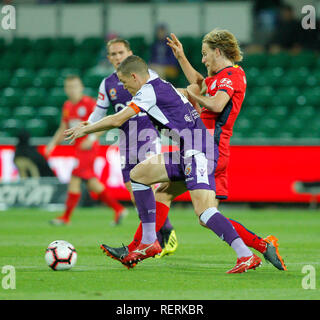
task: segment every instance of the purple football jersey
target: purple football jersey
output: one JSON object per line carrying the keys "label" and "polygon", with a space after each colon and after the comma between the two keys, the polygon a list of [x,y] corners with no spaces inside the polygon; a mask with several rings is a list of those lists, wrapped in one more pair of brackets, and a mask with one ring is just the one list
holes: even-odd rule
{"label": "purple football jersey", "polygon": [[[121,167],[125,182],[129,181],[129,172],[136,164],[146,159],[147,156],[161,151],[160,137],[158,132],[154,127],[147,114],[142,112],[141,112],[124,123],[119,129],[119,145],[121,161]],[[95,111],[90,117],[88,121],[96,122],[106,115],[110,107],[113,107],[115,113],[120,112],[132,100],[132,95],[124,88],[117,75],[116,71],[102,81],[99,90],[99,94]],[[150,70],[150,74],[154,74],[154,72]]]}
{"label": "purple football jersey", "polygon": [[206,153],[208,158],[214,156],[214,145],[212,137],[204,125],[197,112],[184,95],[183,95],[170,83],[160,78],[156,75],[152,75],[149,79],[147,83],[141,88],[133,98],[132,102],[138,106],[143,111],[147,112],[151,120],[156,127],[161,130],[161,133],[172,138],[180,147],[181,155],[188,157],[198,152]]}

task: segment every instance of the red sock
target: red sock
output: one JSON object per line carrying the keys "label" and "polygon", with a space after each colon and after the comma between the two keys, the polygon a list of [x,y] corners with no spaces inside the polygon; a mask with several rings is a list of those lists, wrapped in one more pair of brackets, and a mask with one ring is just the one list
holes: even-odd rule
{"label": "red sock", "polygon": [[117,200],[116,200],[112,197],[110,195],[106,187],[98,196],[98,199],[104,203],[106,205],[112,208],[115,212],[119,212],[125,209],[124,208]]}
{"label": "red sock", "polygon": [[74,209],[77,205],[81,197],[81,193],[74,193],[68,192],[67,194],[67,198],[65,204],[66,207],[63,217],[65,220],[69,220]]}
{"label": "red sock", "polygon": [[264,253],[266,249],[266,243],[263,239],[244,227],[243,225],[236,221],[231,219],[227,219],[230,221],[237,232],[247,246],[253,248],[262,253]]}
{"label": "red sock", "polygon": [[[165,222],[167,218],[170,208],[162,203],[160,202],[156,202],[156,232],[157,232],[161,229]],[[140,223],[137,229],[133,240],[128,246],[129,251],[133,250],[139,245],[142,238],[142,223]]]}

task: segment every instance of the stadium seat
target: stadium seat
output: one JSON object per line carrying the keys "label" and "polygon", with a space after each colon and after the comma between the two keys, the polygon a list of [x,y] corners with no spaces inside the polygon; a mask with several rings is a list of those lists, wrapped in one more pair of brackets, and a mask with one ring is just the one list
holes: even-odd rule
{"label": "stadium seat", "polygon": [[70,55],[64,52],[52,52],[47,59],[43,65],[43,68],[59,69],[67,67],[71,64],[71,60],[73,59],[72,55]]}
{"label": "stadium seat", "polygon": [[[320,88],[318,87],[314,87],[316,88],[305,89],[301,96],[301,99],[298,103],[301,105],[312,105],[319,108],[320,104]],[[305,102],[304,100],[305,98]]]}
{"label": "stadium seat", "polygon": [[41,52],[36,52],[32,51],[22,57],[21,58],[19,63],[19,67],[21,68],[25,68],[35,70],[37,70],[41,68],[45,59],[45,54]]}
{"label": "stadium seat", "polygon": [[250,121],[254,121],[254,122],[262,117],[266,114],[266,110],[264,106],[258,105],[248,106],[250,105],[244,105],[241,110],[240,113],[241,118],[242,116],[250,120]]}
{"label": "stadium seat", "polygon": [[249,67],[251,68],[246,68],[245,71],[246,73],[247,87],[255,87],[256,85],[256,80],[259,76],[260,78],[261,73],[260,69],[259,69],[255,67]]}
{"label": "stadium seat", "polygon": [[0,52],[2,55],[7,48],[7,45],[5,40],[4,38],[0,38]]}
{"label": "stadium seat", "polygon": [[146,48],[148,47],[144,36],[142,36],[136,35],[138,36],[129,37],[128,40],[130,44],[130,47],[134,54],[142,57],[147,60],[148,60],[149,57],[147,53],[149,53],[149,50]]}
{"label": "stadium seat", "polygon": [[54,39],[53,39],[49,37],[42,37],[42,38],[35,39],[32,47],[34,52],[40,52],[46,54],[48,54],[53,48],[54,50]]}
{"label": "stadium seat", "polygon": [[317,117],[316,110],[316,108],[311,105],[304,105],[303,107],[298,105],[293,108],[292,107],[292,111],[291,116],[294,116],[298,118],[307,123],[312,120],[312,119]]}
{"label": "stadium seat", "polygon": [[[192,65],[194,65],[199,72],[201,71],[199,70],[205,68],[201,61],[202,61],[202,37],[197,37],[195,39],[194,37],[192,51],[189,56],[186,57],[190,60],[190,61]],[[205,71],[206,73],[206,70]]]}
{"label": "stadium seat", "polygon": [[104,48],[105,44],[105,42],[102,37],[85,37],[78,46],[79,51],[81,52],[85,51],[91,53],[97,54]]}
{"label": "stadium seat", "polygon": [[37,74],[33,82],[33,85],[36,87],[48,89],[52,89],[55,85],[56,80],[59,74],[57,70],[53,69],[41,69]]}
{"label": "stadium seat", "polygon": [[284,74],[278,81],[278,85],[286,87],[291,86],[304,86],[309,75],[309,73],[308,69],[304,68],[298,68],[296,69],[290,69],[286,72]]}
{"label": "stadium seat", "polygon": [[104,78],[99,75],[92,74],[88,74],[83,77],[83,82],[85,87],[89,87],[96,88],[97,91],[98,89],[100,84],[103,79]]}
{"label": "stadium seat", "polygon": [[289,87],[291,88],[286,89],[288,88],[279,89],[276,95],[272,96],[270,100],[270,104],[274,106],[284,105],[286,106],[293,107],[297,104],[297,100],[299,96],[300,92],[299,91],[296,87]]}
{"label": "stadium seat", "polygon": [[57,108],[62,108],[63,105],[67,98],[62,88],[53,88],[49,93],[48,95],[47,102],[46,104],[52,106],[59,107]]}
{"label": "stadium seat", "polygon": [[2,88],[9,87],[10,85],[11,78],[11,74],[9,70],[2,70],[0,73],[0,88]]}
{"label": "stadium seat", "polygon": [[23,95],[23,91],[19,88],[6,87],[2,92],[1,99],[1,104],[0,102],[1,107],[4,106],[8,107],[13,108],[19,105],[21,105],[21,99]]}
{"label": "stadium seat", "polygon": [[300,132],[306,128],[306,123],[300,119],[294,114],[292,116],[287,119],[287,120],[282,122],[282,130],[283,130],[287,132],[291,132],[294,137],[296,137],[300,135]]}
{"label": "stadium seat", "polygon": [[48,126],[48,130],[51,131],[53,131],[57,129],[59,125],[61,118],[61,114],[62,108],[60,108],[53,106],[44,106],[38,109],[38,117],[46,122]]}
{"label": "stadium seat", "polygon": [[239,117],[235,123],[234,129],[234,133],[235,132],[239,133],[238,132],[243,136],[244,136],[248,135],[248,131],[249,132],[253,129],[254,125],[254,121],[250,121],[248,118],[239,116]]}
{"label": "stadium seat", "polygon": [[24,127],[30,134],[33,137],[42,137],[47,135],[48,127],[47,122],[41,119],[32,119],[26,121]]}
{"label": "stadium seat", "polygon": [[273,68],[267,68],[263,70],[258,78],[263,77],[264,79],[264,85],[271,86],[277,86],[280,81],[281,83],[281,80],[285,73],[284,69],[280,67],[275,67]]}
{"label": "stadium seat", "polygon": [[288,67],[290,62],[290,55],[284,52],[280,52],[282,53],[274,54],[269,54],[267,58],[266,65],[267,67],[272,68],[279,67],[283,68],[287,68]]}
{"label": "stadium seat", "polygon": [[0,69],[3,70],[11,70],[11,71],[18,68],[21,57],[21,54],[16,52],[14,53],[13,53],[6,51],[2,56],[0,60]]}
{"label": "stadium seat", "polygon": [[257,68],[261,68],[265,66],[267,59],[267,55],[263,54],[264,53],[260,53],[258,54],[253,54],[245,55],[242,64],[246,70],[246,68],[249,68],[253,67]]}
{"label": "stadium seat", "polygon": [[43,106],[38,109],[38,116],[42,119],[46,121],[53,121],[56,119],[60,120],[61,112],[61,107],[60,109],[56,107],[52,106]]}
{"label": "stadium seat", "polygon": [[1,120],[11,118],[12,114],[12,111],[13,109],[7,106],[3,105],[1,105],[0,110],[0,118]]}
{"label": "stadium seat", "polygon": [[194,51],[195,41],[193,37],[191,36],[180,36],[179,39],[183,46],[184,50],[185,53],[187,57],[191,56],[192,55]]}
{"label": "stadium seat", "polygon": [[54,39],[52,44],[55,51],[60,51],[68,53],[72,53],[76,47],[75,40],[73,37],[63,37],[55,39]]}
{"label": "stadium seat", "polygon": [[312,68],[316,63],[316,56],[314,52],[303,52],[296,55],[292,56],[291,57],[289,62],[290,62],[291,69],[292,68],[298,68],[303,67]]}
{"label": "stadium seat", "polygon": [[256,105],[266,106],[270,104],[270,101],[271,99],[274,95],[274,89],[271,87],[259,87],[261,88],[256,88],[247,95],[245,99],[245,104],[247,104],[251,106],[258,106]]}
{"label": "stadium seat", "polygon": [[47,96],[47,90],[43,88],[30,88],[26,90],[21,100],[22,105],[30,106],[34,107],[38,107],[42,106],[46,104]]}
{"label": "stadium seat", "polygon": [[32,86],[35,75],[33,71],[26,69],[17,69],[14,74],[11,81],[10,86],[16,88],[20,88],[24,89]]}
{"label": "stadium seat", "polygon": [[20,120],[25,121],[37,117],[37,113],[36,109],[30,106],[19,106],[15,108],[13,115],[14,118]]}
{"label": "stadium seat", "polygon": [[269,106],[266,111],[268,116],[273,118],[278,121],[282,121],[286,119],[288,117],[289,113],[289,107],[285,105],[278,105],[274,106]]}
{"label": "stadium seat", "polygon": [[86,69],[93,67],[97,62],[97,54],[85,52],[78,52],[68,58],[70,59],[69,67],[79,69],[83,71]]}
{"label": "stadium seat", "polygon": [[317,87],[320,81],[320,70],[314,70],[314,71],[310,73],[308,77],[306,78],[305,85],[308,87]]}
{"label": "stadium seat", "polygon": [[19,130],[23,128],[24,122],[20,120],[12,118],[8,118],[10,119],[3,120],[1,123],[2,130],[8,134],[12,137],[16,137],[19,131]]}
{"label": "stadium seat", "polygon": [[98,91],[99,85],[98,87],[94,87],[90,88],[91,87],[85,87],[84,92],[84,94],[89,96],[95,99],[96,99],[98,95]]}
{"label": "stadium seat", "polygon": [[25,53],[31,49],[32,45],[32,43],[30,39],[26,37],[16,37],[12,39],[11,43],[8,44],[7,49],[11,52],[20,52],[25,54]]}
{"label": "stadium seat", "polygon": [[248,138],[260,139],[264,139],[268,138],[268,134],[266,132],[259,130],[252,130],[248,132]]}
{"label": "stadium seat", "polygon": [[290,139],[294,138],[294,134],[291,132],[287,132],[289,131],[281,130],[283,131],[278,131],[276,135],[276,137],[280,139],[284,138],[285,139]]}
{"label": "stadium seat", "polygon": [[256,126],[256,130],[258,130],[264,133],[266,137],[272,137],[276,136],[279,129],[281,125],[281,122],[277,120],[272,116],[264,116],[258,121],[258,125]]}

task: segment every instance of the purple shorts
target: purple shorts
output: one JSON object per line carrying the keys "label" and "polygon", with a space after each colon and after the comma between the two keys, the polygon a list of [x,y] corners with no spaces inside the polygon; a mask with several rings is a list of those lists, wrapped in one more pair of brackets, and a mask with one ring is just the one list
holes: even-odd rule
{"label": "purple shorts", "polygon": [[179,151],[164,153],[165,165],[169,179],[172,181],[185,181],[186,186],[188,190],[192,190],[201,189],[211,190],[215,191],[216,188],[215,183],[214,174],[217,162],[217,158],[211,159],[207,159],[204,153],[200,152],[191,156],[187,157],[183,157]]}
{"label": "purple shorts", "polygon": [[142,145],[144,144],[139,145],[138,152],[135,150],[130,151],[127,149],[122,152],[121,148],[120,151],[120,155],[121,167],[123,178],[124,183],[130,181],[130,171],[139,163],[152,156],[161,152],[161,145],[160,138],[156,139],[153,139],[154,143],[149,143],[147,148],[140,148],[144,146]]}

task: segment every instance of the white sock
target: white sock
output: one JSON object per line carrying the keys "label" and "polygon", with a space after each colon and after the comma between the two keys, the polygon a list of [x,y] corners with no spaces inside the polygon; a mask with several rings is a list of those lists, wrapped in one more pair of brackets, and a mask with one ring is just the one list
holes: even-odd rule
{"label": "white sock", "polygon": [[232,241],[231,246],[236,252],[238,258],[244,257],[248,257],[253,255],[253,254],[250,249],[246,246],[242,239],[239,237]]}
{"label": "white sock", "polygon": [[141,243],[146,244],[150,244],[155,242],[157,238],[156,231],[156,223],[142,223],[142,236]]}

